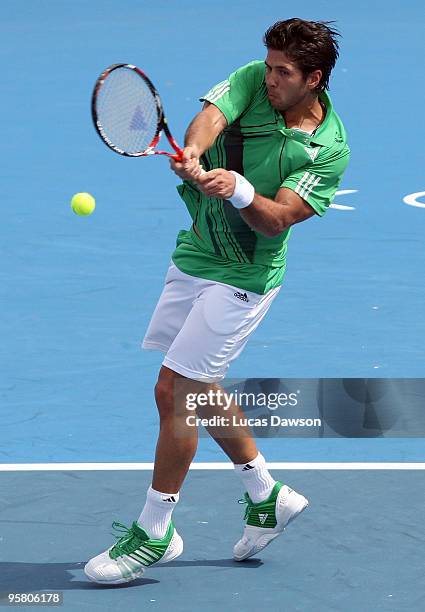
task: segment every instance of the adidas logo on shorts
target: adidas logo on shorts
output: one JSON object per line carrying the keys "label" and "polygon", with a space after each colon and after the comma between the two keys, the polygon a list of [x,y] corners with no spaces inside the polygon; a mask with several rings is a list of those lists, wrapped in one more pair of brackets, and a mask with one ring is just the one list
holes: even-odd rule
{"label": "adidas logo on shorts", "polygon": [[243,301],[248,302],[250,302],[249,301],[248,297],[246,293],[236,292],[235,291],[234,296]]}

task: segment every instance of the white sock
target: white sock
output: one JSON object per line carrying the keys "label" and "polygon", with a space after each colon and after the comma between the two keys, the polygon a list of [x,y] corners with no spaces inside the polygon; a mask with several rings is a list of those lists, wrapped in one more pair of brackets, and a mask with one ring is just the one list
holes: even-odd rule
{"label": "white sock", "polygon": [[147,492],[146,502],[137,522],[148,534],[151,539],[160,539],[164,537],[171,519],[172,513],[179,499],[179,493],[162,493],[155,490],[150,486]]}
{"label": "white sock", "polygon": [[235,471],[241,478],[251,499],[255,504],[265,500],[269,497],[276,482],[270,474],[266,466],[265,460],[261,453],[258,453],[257,457],[253,460],[245,464],[234,464]]}

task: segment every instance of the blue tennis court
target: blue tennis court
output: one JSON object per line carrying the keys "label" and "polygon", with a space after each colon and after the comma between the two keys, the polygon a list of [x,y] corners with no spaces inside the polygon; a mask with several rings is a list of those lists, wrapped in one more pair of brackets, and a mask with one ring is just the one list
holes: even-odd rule
{"label": "blue tennis court", "polygon": [[[276,545],[242,567],[231,561],[231,546],[241,527],[240,491],[222,451],[210,438],[201,439],[195,462],[208,468],[191,470],[176,515],[187,542],[184,556],[167,566],[152,569],[143,580],[122,588],[101,588],[87,582],[81,564],[109,544],[112,519],[129,524],[139,510],[150,478],[158,425],[153,390],[162,355],[140,350],[140,342],[160,293],[178,229],[189,227],[189,216],[175,189],[178,181],[163,158],[125,159],[107,150],[96,135],[89,116],[92,85],[102,69],[118,60],[142,66],[158,86],[173,134],[181,142],[188,123],[200,107],[198,97],[240,65],[264,57],[263,32],[274,21],[295,16],[313,20],[334,20],[342,35],[340,56],[331,81],[331,97],[348,130],[352,158],[331,211],[296,227],[289,243],[287,276],[276,303],[229,372],[233,378],[422,378],[425,358],[424,283],[425,188],[420,134],[424,88],[418,69],[424,53],[423,6],[418,0],[346,4],[307,0],[295,10],[273,0],[262,6],[252,1],[193,5],[189,3],[61,0],[3,1],[0,47],[4,58],[1,100],[3,201],[1,256],[1,406],[0,591],[64,590],[64,610],[139,609],[141,604],[159,610],[196,608],[233,610],[267,605],[276,610],[420,610],[425,596],[422,580],[424,438],[419,437],[259,439],[261,452],[276,465],[276,474],[310,495],[311,507]],[[84,191],[95,195],[96,213],[84,219],[72,214],[69,203],[72,194]],[[356,462],[369,469],[351,469]],[[213,500],[224,497],[223,508]]]}

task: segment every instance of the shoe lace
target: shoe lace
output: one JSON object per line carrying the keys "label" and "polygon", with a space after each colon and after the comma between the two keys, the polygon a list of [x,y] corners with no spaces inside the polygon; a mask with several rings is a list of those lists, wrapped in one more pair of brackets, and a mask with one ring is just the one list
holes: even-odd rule
{"label": "shoe lace", "polygon": [[245,504],[247,505],[245,509],[244,518],[244,520],[248,520],[249,516],[251,510],[253,505],[249,498],[246,495],[244,499],[239,499],[238,502],[240,504]]}
{"label": "shoe lace", "polygon": [[119,522],[115,521],[112,523],[112,527],[118,534],[123,533],[125,535],[117,535],[114,533],[110,534],[119,540],[114,544],[113,549],[114,551],[118,551],[125,554],[132,552],[137,547],[137,543],[144,540],[142,534],[135,533],[132,527],[130,528]]}

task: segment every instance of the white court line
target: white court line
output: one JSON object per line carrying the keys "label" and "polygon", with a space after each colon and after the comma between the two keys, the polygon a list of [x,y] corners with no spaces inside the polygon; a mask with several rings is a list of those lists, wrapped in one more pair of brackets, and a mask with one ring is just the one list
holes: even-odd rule
{"label": "white court line", "polygon": [[[282,462],[267,462],[268,469],[297,470],[425,470],[425,463],[387,462],[389,463],[375,462]],[[85,471],[142,470],[153,470],[154,463],[28,463],[26,464],[0,464],[0,472],[33,471]],[[191,464],[190,470],[233,470],[233,464],[229,462],[224,463],[218,462],[210,462],[206,463],[196,462]]]}

